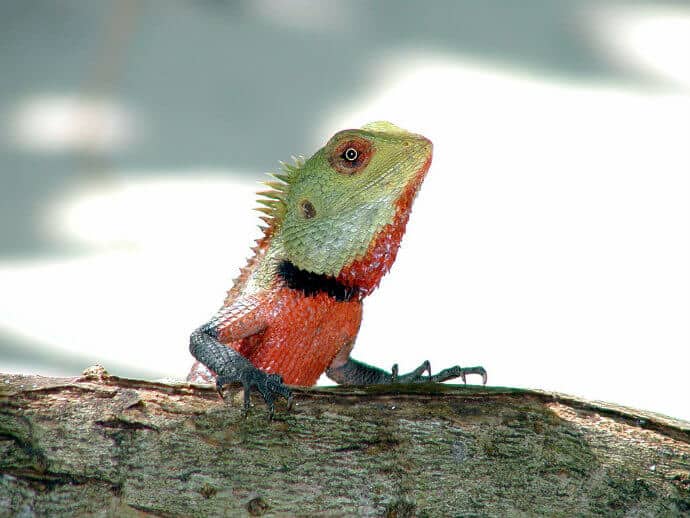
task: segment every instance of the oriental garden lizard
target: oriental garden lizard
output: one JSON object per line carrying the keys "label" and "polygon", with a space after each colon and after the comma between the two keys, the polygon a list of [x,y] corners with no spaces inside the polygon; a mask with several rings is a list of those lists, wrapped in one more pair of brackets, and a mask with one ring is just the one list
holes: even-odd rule
{"label": "oriental garden lizard", "polygon": [[336,383],[353,385],[418,382],[439,382],[472,374],[481,375],[486,384],[486,371],[481,367],[452,367],[432,375],[428,360],[410,373],[399,375],[395,364],[390,373],[349,357],[361,323],[363,299],[373,291],[394,262],[413,202],[432,161],[432,144],[427,138],[404,130],[388,122],[374,122],[361,128],[340,131],[310,158],[296,160],[294,165],[283,164],[283,171],[266,183],[270,190],[259,193],[265,227],[252,256],[229,291],[222,307],[210,320],[191,334],[190,351],[197,360],[188,376],[188,381],[201,382],[215,381],[220,395],[225,384],[237,382],[243,384],[245,414],[249,407],[251,387],[259,391],[269,408],[269,418],[273,417],[275,396],[287,397],[289,408],[293,399],[288,385],[312,386],[323,372]]}

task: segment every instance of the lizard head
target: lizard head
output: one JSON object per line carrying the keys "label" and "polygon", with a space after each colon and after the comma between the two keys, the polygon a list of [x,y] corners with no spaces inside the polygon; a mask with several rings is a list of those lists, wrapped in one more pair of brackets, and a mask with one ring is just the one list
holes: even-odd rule
{"label": "lizard head", "polygon": [[286,175],[276,175],[284,184],[269,183],[274,190],[263,194],[271,199],[267,201],[276,223],[273,236],[283,256],[300,269],[337,278],[345,284],[362,288],[366,293],[374,288],[394,260],[414,198],[431,163],[432,143],[424,137],[404,130],[388,122],[374,122],[360,128],[340,131],[309,159],[294,166],[286,166]]}

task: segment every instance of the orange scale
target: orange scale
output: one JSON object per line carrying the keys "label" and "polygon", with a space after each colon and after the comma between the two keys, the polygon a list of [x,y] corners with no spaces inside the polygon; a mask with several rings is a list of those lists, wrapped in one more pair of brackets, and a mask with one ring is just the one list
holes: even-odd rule
{"label": "orange scale", "polygon": [[263,332],[230,345],[248,359],[257,367],[268,372],[281,374],[285,383],[296,385],[313,385],[328,367],[339,350],[348,343],[354,340],[359,329],[362,315],[361,302],[357,300],[342,302],[337,301],[323,293],[315,296],[306,296],[300,292],[286,288],[280,288],[275,295],[273,308],[278,308],[278,313],[271,318],[271,322]]}

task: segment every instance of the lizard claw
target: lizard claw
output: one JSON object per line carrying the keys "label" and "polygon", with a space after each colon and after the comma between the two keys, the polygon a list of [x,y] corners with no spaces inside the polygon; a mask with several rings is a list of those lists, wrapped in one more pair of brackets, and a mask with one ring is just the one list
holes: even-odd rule
{"label": "lizard claw", "polygon": [[392,369],[391,378],[391,383],[406,383],[424,381],[428,379],[423,376],[424,372],[428,372],[428,377],[431,377],[431,371],[430,362],[426,359],[422,364],[412,371],[403,375],[398,375],[398,364],[395,364]]}
{"label": "lizard claw", "polygon": [[251,405],[250,394],[252,388],[255,387],[263,398],[268,408],[268,417],[269,421],[273,419],[275,410],[274,402],[277,396],[281,396],[287,398],[288,410],[292,408],[293,399],[291,390],[284,384],[281,377],[276,374],[268,374],[256,368],[253,367],[244,369],[239,378],[219,375],[216,379],[216,387],[222,399],[223,395],[222,389],[225,384],[241,381],[243,388],[243,416],[247,416]]}
{"label": "lizard claw", "polygon": [[[391,377],[391,383],[441,382],[456,378],[460,378],[466,384],[466,376],[469,374],[476,374],[481,375],[483,384],[486,385],[487,381],[487,374],[485,369],[479,366],[475,367],[466,367],[454,366],[432,375],[429,361],[425,361],[418,367],[409,373],[402,375],[398,375],[398,368],[397,364],[393,366]],[[428,375],[424,376],[425,371]]]}
{"label": "lizard claw", "polygon": [[429,381],[440,382],[456,378],[460,378],[466,385],[466,376],[469,374],[474,374],[481,375],[483,385],[486,385],[487,381],[487,372],[482,366],[472,367],[466,367],[454,366],[447,369],[445,369],[432,376],[430,376]]}

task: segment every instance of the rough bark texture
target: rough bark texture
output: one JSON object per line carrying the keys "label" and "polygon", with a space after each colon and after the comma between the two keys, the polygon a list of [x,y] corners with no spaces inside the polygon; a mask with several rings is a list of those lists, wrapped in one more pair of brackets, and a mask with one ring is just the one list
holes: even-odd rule
{"label": "rough bark texture", "polygon": [[690,514],[690,424],[643,412],[543,392],[472,386],[424,385],[296,390],[294,411],[287,413],[279,403],[275,422],[267,422],[265,407],[258,403],[244,420],[239,401],[224,405],[210,386],[156,383],[112,377],[93,367],[82,378],[68,379],[0,375],[0,516],[247,516],[463,516],[580,515],[673,516]]}

